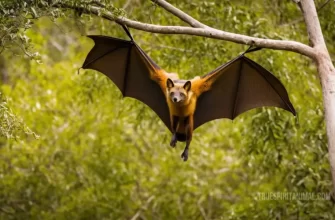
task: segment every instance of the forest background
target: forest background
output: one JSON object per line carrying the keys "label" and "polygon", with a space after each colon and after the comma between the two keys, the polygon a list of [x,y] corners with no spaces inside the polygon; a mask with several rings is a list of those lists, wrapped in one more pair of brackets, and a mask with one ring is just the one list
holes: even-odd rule
{"label": "forest background", "polygon": [[[126,34],[118,25],[95,16],[89,16],[72,11],[43,11],[27,5],[27,10],[34,10],[39,19],[32,19],[33,23],[16,31],[8,30],[6,14],[0,18],[1,47],[0,60],[1,85],[0,124],[0,219],[334,219],[331,180],[327,149],[321,88],[315,66],[310,59],[292,52],[264,49],[247,55],[278,76],[288,90],[290,98],[297,111],[297,117],[283,110],[274,108],[253,109],[232,121],[227,119],[215,120],[204,125],[195,131],[190,150],[190,158],[185,164],[180,157],[183,147],[180,143],[175,150],[169,146],[170,133],[152,110],[138,101],[128,98],[124,99],[115,85],[101,73],[89,70],[77,72],[94,43],[84,35],[99,34],[127,39]],[[175,0],[169,2],[211,27],[223,30],[257,37],[295,40],[308,44],[307,32],[299,9],[292,0],[274,1],[254,0],[232,1],[225,0],[209,1],[195,0],[190,3]],[[249,46],[195,36],[154,34],[131,29],[134,39],[160,66],[170,72],[177,72],[184,79],[207,73],[245,51]],[[149,1],[131,0],[114,2],[114,10],[132,19],[144,22],[166,25],[184,25],[181,21]],[[335,61],[335,2],[315,0],[324,36],[331,56]],[[278,193],[310,193],[315,196],[309,199],[265,198],[259,195]],[[18,19],[13,23],[13,29],[26,21],[22,15],[22,21]]]}

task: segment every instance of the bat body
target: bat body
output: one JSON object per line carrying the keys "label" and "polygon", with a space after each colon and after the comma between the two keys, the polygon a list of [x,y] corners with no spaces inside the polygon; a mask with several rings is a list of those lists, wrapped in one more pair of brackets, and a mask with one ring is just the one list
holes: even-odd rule
{"label": "bat body", "polygon": [[196,77],[191,80],[180,80],[177,74],[167,73],[156,64],[134,41],[127,28],[122,26],[131,40],[129,41],[103,36],[88,36],[95,41],[95,45],[86,57],[83,68],[97,70],[108,76],[121,91],[124,96],[135,98],[147,105],[156,113],[172,133],[171,146],[175,148],[177,141],[186,142],[186,146],[181,156],[185,162],[188,158],[188,152],[193,130],[205,123],[214,119],[225,118],[233,119],[244,112],[257,107],[270,106],[278,107],[291,112],[295,115],[295,110],[289,99],[286,89],[277,78],[261,66],[243,55],[256,49],[249,50],[234,59],[201,77]]}
{"label": "bat body", "polygon": [[181,156],[186,162],[188,155],[188,151],[192,136],[194,124],[193,121],[194,113],[196,109],[196,104],[199,92],[199,88],[194,85],[199,85],[200,78],[197,77],[191,81],[181,80],[172,80],[169,78],[167,79],[166,90],[165,95],[169,110],[171,126],[173,135],[169,146],[175,147],[177,141],[186,141],[186,146]]}

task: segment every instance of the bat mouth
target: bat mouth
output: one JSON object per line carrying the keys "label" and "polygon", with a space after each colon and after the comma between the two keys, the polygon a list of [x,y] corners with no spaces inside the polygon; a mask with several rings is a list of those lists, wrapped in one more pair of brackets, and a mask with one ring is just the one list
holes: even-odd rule
{"label": "bat mouth", "polygon": [[172,103],[176,106],[182,106],[186,104],[184,101],[185,100],[176,100],[176,102],[173,98],[172,100]]}

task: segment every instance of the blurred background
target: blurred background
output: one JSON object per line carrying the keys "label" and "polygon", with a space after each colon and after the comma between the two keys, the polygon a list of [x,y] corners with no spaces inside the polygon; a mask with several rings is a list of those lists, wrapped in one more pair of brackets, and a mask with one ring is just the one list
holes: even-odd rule
{"label": "blurred background", "polygon": [[[321,88],[315,66],[309,58],[291,52],[266,49],[246,55],[273,73],[284,84],[297,111],[296,117],[284,110],[273,108],[254,109],[240,116],[233,121],[227,119],[215,120],[195,130],[188,160],[185,164],[180,157],[185,144],[180,142],[174,150],[169,145],[171,134],[151,109],[140,102],[129,98],[122,99],[121,93],[110,79],[95,71],[79,69],[94,43],[84,35],[99,34],[127,39],[126,33],[117,25],[96,16],[80,15],[76,12],[26,6],[30,14],[34,11],[39,19],[27,19],[24,14],[14,20],[2,15],[0,20],[1,28],[0,79],[0,219],[220,219],[334,219],[334,206],[331,197],[316,199],[263,199],[259,197],[260,193],[280,192],[285,193],[333,193],[329,168]],[[190,3],[171,0],[172,4],[209,26],[226,31],[264,38],[296,40],[308,44],[308,38],[301,12],[292,0],[277,1],[249,0],[238,1],[218,0],[207,1],[195,0]],[[160,66],[170,72],[177,72],[184,79],[207,73],[245,51],[249,46],[195,36],[153,34],[131,29],[134,39]],[[134,20],[163,25],[186,25],[148,0],[117,0],[111,9]],[[333,1],[321,7],[327,1],[316,0],[315,4],[319,9],[319,17],[330,54],[335,60],[335,5]]]}

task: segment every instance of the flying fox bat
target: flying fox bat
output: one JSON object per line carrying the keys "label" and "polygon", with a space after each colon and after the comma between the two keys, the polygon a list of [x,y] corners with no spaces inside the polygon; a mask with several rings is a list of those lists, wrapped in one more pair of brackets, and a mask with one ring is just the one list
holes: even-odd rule
{"label": "flying fox bat", "polygon": [[225,118],[233,119],[244,112],[257,107],[270,106],[279,107],[296,115],[295,110],[289,99],[287,91],[280,81],[268,71],[252,60],[244,56],[244,54],[258,49],[249,49],[234,59],[201,77],[196,77],[191,80],[180,80],[177,74],[169,74],[159,67],[135,42],[127,28],[122,26],[131,40],[125,40],[104,36],[87,36],[94,41],[95,45],[88,54],[82,68],[97,70],[110,78],[121,91],[123,96],[131,97],[139,100],[150,107],[160,118],[172,133],[170,146],[175,147],[178,141],[187,143],[181,156],[185,162],[188,158],[188,153],[193,131],[205,123],[214,119]]}

